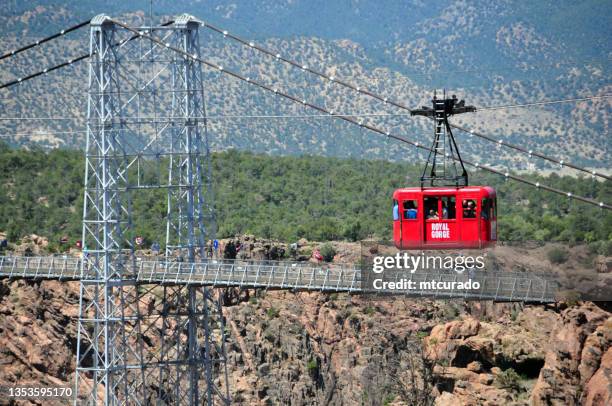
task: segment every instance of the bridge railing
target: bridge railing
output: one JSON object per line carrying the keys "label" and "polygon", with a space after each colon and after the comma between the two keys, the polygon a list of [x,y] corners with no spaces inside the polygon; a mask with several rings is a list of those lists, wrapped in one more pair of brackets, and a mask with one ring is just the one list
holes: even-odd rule
{"label": "bridge railing", "polygon": [[[501,272],[483,272],[473,275],[467,273],[459,274],[451,270],[418,270],[413,273],[401,272],[393,274],[396,282],[401,279],[413,282],[415,288],[398,290],[375,290],[368,279],[373,277],[371,273],[363,272],[356,266],[348,264],[318,264],[306,262],[224,260],[210,260],[193,263],[144,259],[126,262],[121,278],[145,284],[150,283],[175,285],[180,284],[203,285],[201,286],[302,290],[332,292],[358,292],[362,294],[382,295],[387,294],[436,298],[460,298],[480,300],[553,302],[559,287],[553,278],[531,273]],[[69,257],[0,257],[0,277],[37,279],[82,280],[93,282],[103,282],[102,278],[94,273],[94,260]],[[464,289],[452,285],[460,282],[464,283],[471,279],[479,285],[476,289]],[[445,282],[452,288],[437,288],[431,284]]]}
{"label": "bridge railing", "polygon": [[210,285],[218,287],[227,286],[234,286],[248,288],[287,289],[333,291],[345,291],[352,292],[360,290],[361,285],[360,280],[361,272],[356,266],[333,264],[322,266],[310,263],[271,261],[212,261],[195,263],[139,261],[137,280],[164,283],[173,283]]}
{"label": "bridge railing", "polygon": [[4,277],[15,278],[49,279],[68,280],[78,280],[81,276],[81,259],[67,256],[62,257],[54,256],[34,257],[12,256],[0,256],[0,276]]}
{"label": "bridge railing", "polygon": [[[321,265],[304,262],[235,260],[208,260],[204,262],[189,263],[174,261],[152,260],[137,258],[135,262],[129,261],[124,265],[123,274],[124,279],[135,279],[141,282],[162,283],[187,283],[220,286],[225,286],[309,289],[335,290],[340,289],[352,291],[357,290],[360,273],[359,268],[349,264],[327,264]],[[0,257],[0,277],[42,279],[73,280],[100,280],[102,276],[94,274],[94,259],[84,259],[66,256],[24,257],[19,256],[11,257]]]}

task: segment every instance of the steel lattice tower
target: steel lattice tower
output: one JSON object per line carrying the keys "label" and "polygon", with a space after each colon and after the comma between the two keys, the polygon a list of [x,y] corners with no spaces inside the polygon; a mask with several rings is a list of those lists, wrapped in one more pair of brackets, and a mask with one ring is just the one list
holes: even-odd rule
{"label": "steel lattice tower", "polygon": [[[220,297],[206,287],[139,285],[136,281],[139,260],[135,254],[136,233],[134,227],[133,202],[135,192],[167,189],[166,233],[164,263],[205,261],[205,241],[214,237],[214,214],[212,206],[211,161],[206,130],[204,92],[201,63],[194,58],[187,58],[119,27],[108,16],[100,15],[91,21],[90,62],[83,226],[84,262],[82,273],[77,353],[76,404],[101,404],[160,405],[229,403],[225,349],[225,336]],[[157,27],[139,27],[140,32],[161,36],[165,43],[199,58],[198,19],[183,14],[170,24]]]}

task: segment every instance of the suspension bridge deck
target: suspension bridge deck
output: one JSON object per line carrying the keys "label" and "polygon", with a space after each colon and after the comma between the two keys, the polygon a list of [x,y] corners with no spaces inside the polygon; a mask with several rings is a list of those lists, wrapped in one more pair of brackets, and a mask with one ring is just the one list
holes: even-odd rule
{"label": "suspension bridge deck", "polygon": [[[140,258],[125,268],[124,280],[131,279],[143,284],[185,284],[223,288],[227,287],[294,290],[300,291],[343,292],[366,294],[394,293],[412,297],[418,296],[442,299],[461,298],[472,300],[519,301],[532,302],[554,302],[558,284],[549,277],[527,273],[501,272],[483,272],[470,276],[446,270],[418,270],[413,273],[408,272],[396,277],[414,281],[415,289],[391,291],[373,290],[365,280],[368,273],[353,264],[320,264],[278,261],[246,261],[210,260],[203,262],[187,263]],[[0,257],[0,279],[18,279],[101,282],[92,271],[89,263],[77,258],[48,257]],[[448,282],[453,287],[446,289],[420,288],[422,282]],[[459,289],[451,282],[465,282],[469,278],[480,285],[478,289]]]}

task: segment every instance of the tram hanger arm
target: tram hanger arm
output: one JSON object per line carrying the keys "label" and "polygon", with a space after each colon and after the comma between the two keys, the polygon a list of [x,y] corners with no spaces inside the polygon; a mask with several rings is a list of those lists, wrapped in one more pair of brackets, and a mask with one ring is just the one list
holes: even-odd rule
{"label": "tram hanger arm", "polygon": [[[467,106],[461,105],[463,106],[456,106],[452,108],[452,111],[450,115],[466,113],[471,112],[475,112],[477,107],[473,106]],[[462,100],[459,104],[463,103],[464,105],[464,101]]]}
{"label": "tram hanger arm", "polygon": [[[471,112],[475,112],[477,110],[475,106],[466,106],[464,100],[460,100],[456,105],[450,106],[446,106],[445,110],[447,116]],[[423,106],[419,109],[410,110],[411,116],[420,116],[433,117],[435,114],[434,108]]]}
{"label": "tram hanger arm", "polygon": [[434,115],[434,110],[431,108],[423,105],[421,109],[417,109],[411,110],[410,111],[411,116],[420,116],[433,117]]}

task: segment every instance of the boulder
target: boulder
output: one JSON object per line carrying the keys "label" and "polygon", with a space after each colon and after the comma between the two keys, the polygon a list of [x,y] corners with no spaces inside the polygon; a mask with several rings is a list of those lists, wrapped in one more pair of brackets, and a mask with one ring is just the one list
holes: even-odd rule
{"label": "boulder", "polygon": [[473,361],[469,363],[466,368],[470,371],[472,372],[476,372],[477,373],[482,371],[482,363],[478,361]]}
{"label": "boulder", "polygon": [[464,338],[473,336],[477,335],[480,327],[480,322],[475,319],[465,319],[467,320],[453,321],[446,324],[445,327],[446,338],[449,339]]}
{"label": "boulder", "polygon": [[433,359],[448,359],[452,358],[457,348],[462,342],[460,339],[473,336],[477,334],[480,327],[480,322],[475,319],[468,319],[464,320],[458,320],[435,326],[431,331],[429,336],[424,340],[425,346],[425,352],[428,358]]}

